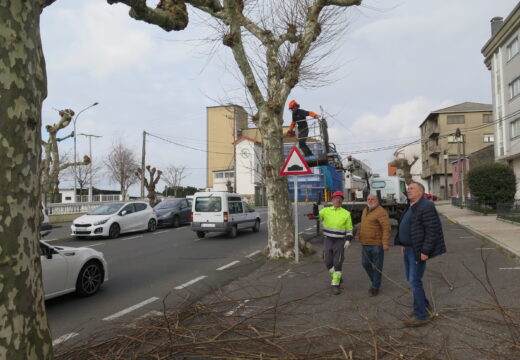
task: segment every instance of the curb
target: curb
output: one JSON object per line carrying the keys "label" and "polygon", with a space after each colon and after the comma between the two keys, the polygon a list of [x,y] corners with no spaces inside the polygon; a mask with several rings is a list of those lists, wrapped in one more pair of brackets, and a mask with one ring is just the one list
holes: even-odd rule
{"label": "curb", "polygon": [[465,225],[460,223],[454,219],[446,215],[442,214],[447,220],[461,227],[476,236],[483,240],[485,240],[493,243],[502,249],[516,257],[520,257],[520,253],[518,253],[514,250],[509,247],[509,245],[505,244],[499,240],[496,239],[475,229],[468,225]]}

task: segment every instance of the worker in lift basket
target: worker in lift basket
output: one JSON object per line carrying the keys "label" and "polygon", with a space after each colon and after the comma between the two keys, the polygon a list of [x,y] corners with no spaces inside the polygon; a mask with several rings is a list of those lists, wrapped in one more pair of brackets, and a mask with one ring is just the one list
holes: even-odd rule
{"label": "worker in lift basket", "polygon": [[287,132],[287,136],[294,136],[294,130],[293,130],[296,125],[298,126],[298,140],[299,146],[305,157],[312,156],[313,154],[309,147],[307,146],[306,142],[309,132],[308,124],[305,117],[310,116],[317,119],[319,115],[311,111],[300,109],[300,105],[293,99],[289,104],[289,108],[292,112],[292,121]]}
{"label": "worker in lift basket", "polygon": [[324,258],[325,264],[332,278],[332,292],[335,296],[341,293],[340,284],[342,281],[342,266],[344,259],[344,250],[348,248],[353,237],[352,234],[353,227],[350,212],[342,207],[344,196],[342,191],[335,191],[332,196],[332,202],[333,206],[323,208],[318,214],[323,226],[324,246]]}

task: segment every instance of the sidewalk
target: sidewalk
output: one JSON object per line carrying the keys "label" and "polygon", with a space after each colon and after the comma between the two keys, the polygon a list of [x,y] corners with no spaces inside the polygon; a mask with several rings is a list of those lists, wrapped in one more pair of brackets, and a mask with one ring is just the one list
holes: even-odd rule
{"label": "sidewalk", "polygon": [[458,224],[469,231],[494,243],[519,257],[520,255],[520,224],[517,225],[503,221],[497,219],[495,215],[485,215],[466,209],[462,209],[453,205],[448,201],[435,202],[438,212],[443,215],[452,222]]}

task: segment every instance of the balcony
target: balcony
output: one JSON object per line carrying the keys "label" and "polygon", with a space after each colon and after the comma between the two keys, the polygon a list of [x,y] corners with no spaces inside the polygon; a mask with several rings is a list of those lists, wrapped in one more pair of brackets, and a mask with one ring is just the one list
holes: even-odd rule
{"label": "balcony", "polygon": [[438,155],[442,152],[441,151],[440,145],[429,144],[428,149],[429,156],[440,156]]}
{"label": "balcony", "polygon": [[429,138],[431,138],[438,137],[440,133],[440,129],[438,125],[427,126],[426,132]]}

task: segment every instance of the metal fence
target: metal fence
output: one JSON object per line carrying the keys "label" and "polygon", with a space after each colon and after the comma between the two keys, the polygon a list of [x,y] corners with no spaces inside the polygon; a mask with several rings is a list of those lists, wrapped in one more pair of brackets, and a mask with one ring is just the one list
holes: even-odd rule
{"label": "metal fence", "polygon": [[500,218],[506,220],[520,223],[520,201],[516,201],[511,203],[501,203],[497,204],[497,218]]}

